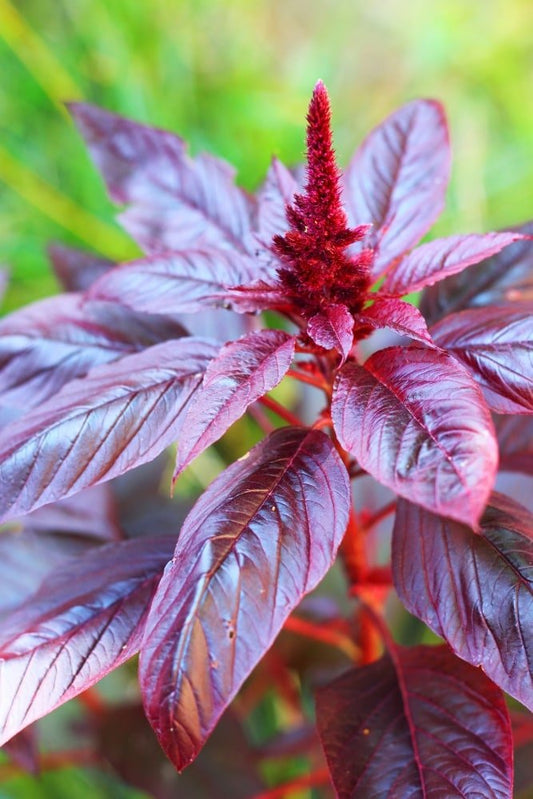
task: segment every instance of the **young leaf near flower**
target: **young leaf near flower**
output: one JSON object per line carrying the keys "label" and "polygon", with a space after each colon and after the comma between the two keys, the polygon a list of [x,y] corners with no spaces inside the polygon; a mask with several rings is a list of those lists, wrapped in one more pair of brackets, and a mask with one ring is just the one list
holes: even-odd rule
{"label": "young leaf near flower", "polygon": [[[337,618],[359,668],[318,695],[318,721],[333,781],[340,796],[374,797],[377,789],[458,793],[460,786],[501,799],[511,797],[511,738],[500,688],[529,703],[529,616],[532,519],[490,495],[497,475],[500,440],[503,467],[531,473],[528,419],[533,372],[530,347],[531,225],[497,233],[451,236],[417,246],[443,207],[451,157],[443,108],[433,100],[411,101],[371,132],[342,174],[334,154],[328,91],[318,82],[307,111],[306,170],[290,170],[275,158],[255,198],[239,188],[227,163],[205,154],[191,159],[180,138],[84,104],[70,106],[114,201],[126,206],[119,219],[145,252],[139,259],[114,266],[68,252],[51,254],[67,288],[85,291],[13,313],[0,326],[6,351],[1,401],[9,419],[15,399],[25,398],[20,418],[7,422],[0,436],[0,507],[7,519],[116,477],[139,486],[136,468],[178,442],[175,478],[246,413],[263,429],[266,438],[212,482],[188,514],[157,591],[143,598],[140,679],[146,713],[163,748],[178,770],[192,762],[247,677],[256,693],[253,669],[262,657],[289,672],[276,637],[285,624],[295,634],[339,643],[329,616],[312,620],[289,615],[340,555],[349,594],[358,597],[357,619]],[[382,616],[392,583],[383,528],[394,517],[393,577],[405,605],[448,641],[451,647],[402,649],[392,645]],[[297,412],[267,394],[286,378],[303,383],[320,398]],[[127,503],[149,541],[155,534],[140,486]],[[361,478],[389,497],[376,504],[350,489],[350,479]],[[177,528],[183,515],[167,498],[158,524]],[[48,710],[41,704],[5,721],[13,730]],[[25,618],[39,620],[41,593],[24,600]],[[383,349],[369,336],[384,329],[402,338]],[[128,549],[122,543],[107,551],[105,575]],[[43,647],[42,674],[53,674],[55,646]],[[282,696],[298,705],[297,687],[276,680]],[[354,714],[362,723],[360,757],[352,744]],[[469,586],[476,568],[484,573],[480,584],[456,595],[457,582]],[[422,311],[402,297],[422,288]],[[117,607],[112,624],[127,624],[127,604]],[[91,590],[95,605],[107,590],[96,582]],[[76,690],[91,683],[82,667]],[[65,613],[81,600],[64,595]],[[21,675],[21,696],[33,686]],[[61,689],[49,707],[70,695]],[[490,410],[509,414],[494,423]],[[308,693],[305,668],[297,676]],[[372,735],[384,731],[386,749]],[[158,502],[158,481],[149,502]],[[453,558],[445,547],[453,536]]]}

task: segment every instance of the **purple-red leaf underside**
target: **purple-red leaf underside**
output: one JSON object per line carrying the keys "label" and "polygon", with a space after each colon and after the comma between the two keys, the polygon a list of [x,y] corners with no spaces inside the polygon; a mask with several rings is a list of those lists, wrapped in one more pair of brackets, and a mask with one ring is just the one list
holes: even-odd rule
{"label": "purple-red leaf underside", "polygon": [[175,541],[175,535],[156,538],[145,538],[99,547],[48,577],[35,595],[13,613],[0,627],[0,745],[26,726],[89,687],[138,651],[148,607],[165,565],[171,556]]}
{"label": "purple-red leaf underside", "polygon": [[372,799],[379,797],[422,799],[465,799],[470,796],[488,799],[512,799],[512,738],[509,717],[502,693],[478,670],[456,658],[447,647],[419,646],[411,649],[397,647],[392,654],[368,665],[351,670],[320,690],[317,695],[317,723],[333,780],[339,799]]}
{"label": "purple-red leaf underside", "polygon": [[[467,271],[449,277],[424,291],[420,308],[425,316],[432,324],[447,314],[471,307],[482,307],[492,305],[512,304],[516,301],[533,300],[533,241],[529,238],[522,238],[494,255],[479,263],[469,267]],[[533,236],[533,221],[514,228],[512,232],[528,236]]]}
{"label": "purple-red leaf underside", "polygon": [[476,526],[494,482],[498,455],[492,420],[479,389],[466,371],[449,356],[439,351],[412,346],[408,348],[392,347],[377,352],[368,359],[363,367],[349,362],[339,372],[332,399],[332,419],[341,445],[356,458],[361,467],[400,495],[435,512]]}
{"label": "purple-red leaf underside", "polygon": [[178,322],[161,316],[137,315],[130,310],[105,303],[83,303],[79,294],[67,294],[38,301],[10,314],[0,322],[0,404],[26,409],[37,406],[58,392],[67,382],[83,376],[92,368],[142,350],[163,340],[180,338],[186,331]]}
{"label": "purple-red leaf underside", "polygon": [[246,252],[251,246],[245,242],[249,234],[253,209],[251,199],[234,182],[234,170],[226,162],[207,154],[201,154],[193,159],[187,155],[184,142],[174,134],[139,124],[88,104],[72,103],[69,108],[94,160],[104,179],[111,198],[118,203],[131,206],[120,217],[121,224],[147,253],[160,252],[204,244]]}
{"label": "purple-red leaf underside", "polygon": [[515,472],[522,472],[528,475],[533,475],[533,416],[528,415],[498,416],[494,419],[500,455],[500,469]]}
{"label": "purple-red leaf underside", "polygon": [[253,261],[245,255],[211,247],[202,249],[189,249],[160,254],[120,265],[103,276],[92,288],[88,296],[93,299],[99,299],[117,303],[145,313],[162,314],[195,313],[209,307],[224,306],[226,289],[230,286],[243,284],[251,280],[253,273]]}
{"label": "purple-red leaf underside", "polygon": [[342,363],[346,360],[353,346],[353,338],[354,320],[352,315],[346,306],[338,304],[331,304],[322,311],[310,318],[306,331],[315,344],[328,350],[335,349],[340,353]]}
{"label": "purple-red leaf underside", "polygon": [[348,474],[330,439],[320,431],[288,427],[273,432],[246,456],[223,472],[200,498],[185,521],[173,559],[166,570],[151,608],[141,652],[140,675],[146,713],[168,758],[181,770],[195,758],[216,722],[256,663],[270,646],[285,621],[304,594],[311,590],[322,578],[331,565],[346,528],[350,501]]}
{"label": "purple-red leaf underside", "polygon": [[432,328],[431,333],[436,343],[444,348],[465,365],[481,386],[487,403],[491,409],[498,413],[521,414],[533,414],[533,302],[515,304],[511,306],[498,306],[486,308],[473,308],[449,315]]}
{"label": "purple-red leaf underside", "polygon": [[466,268],[498,252],[522,237],[519,233],[504,232],[480,234],[457,235],[435,240],[421,245],[412,251],[388,272],[381,289],[383,293],[401,296],[421,289],[454,274],[461,272]]}
{"label": "purple-red leaf underside", "polygon": [[70,382],[53,398],[3,429],[0,434],[0,516],[10,518],[114,477],[154,458],[178,437],[185,409],[201,382],[207,364],[217,354],[218,346],[203,339],[184,338],[163,343],[126,357],[115,363],[96,367],[87,377]]}
{"label": "purple-red leaf underside", "polygon": [[257,221],[258,233],[258,238],[270,247],[274,235],[282,235],[290,228],[286,216],[287,206],[291,204],[295,193],[301,188],[293,175],[281,161],[274,157],[270,166],[264,183],[258,193]]}
{"label": "purple-red leaf underside", "polygon": [[350,163],[344,175],[344,198],[352,226],[371,222],[374,227],[368,239],[377,249],[374,270],[375,277],[379,276],[391,262],[415,245],[429,229],[443,209],[445,193],[449,177],[450,157],[447,124],[442,106],[433,100],[416,100],[404,106],[390,116],[367,137]]}
{"label": "purple-red leaf underside", "polygon": [[177,462],[174,478],[196,457],[225,433],[233,423],[239,419],[250,405],[276,386],[288,370],[294,353],[295,338],[280,330],[264,330],[250,333],[237,341],[226,344],[208,366],[204,375],[203,381],[186,413],[178,448]]}
{"label": "purple-red leaf underside", "polygon": [[392,298],[377,298],[372,305],[356,316],[356,331],[359,326],[377,329],[388,328],[399,334],[428,345],[434,346],[424,318],[418,309],[411,304],[400,299]]}
{"label": "purple-red leaf underside", "polygon": [[113,266],[113,261],[82,250],[61,244],[50,244],[47,249],[48,256],[56,275],[66,291],[84,291],[89,288],[92,283]]}
{"label": "purple-red leaf underside", "polygon": [[475,665],[480,665],[487,675],[503,689],[533,710],[533,517],[529,511],[502,495],[494,494],[481,522],[480,535],[459,523],[436,516],[405,501],[399,501],[393,537],[393,572],[396,589],[407,608],[447,641],[458,656]]}

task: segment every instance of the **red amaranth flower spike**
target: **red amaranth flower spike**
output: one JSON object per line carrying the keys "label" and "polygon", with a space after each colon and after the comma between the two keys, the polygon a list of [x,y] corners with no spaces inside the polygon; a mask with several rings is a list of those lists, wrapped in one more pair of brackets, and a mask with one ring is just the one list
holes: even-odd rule
{"label": "red amaranth flower spike", "polygon": [[369,226],[364,224],[350,230],[341,201],[339,182],[340,173],[335,160],[330,125],[331,116],[329,98],[324,84],[320,81],[315,86],[307,116],[307,180],[304,194],[295,195],[293,204],[287,207],[287,217],[291,229],[283,236],[274,236],[274,250],[284,263],[278,270],[282,283],[303,315],[307,318],[332,304],[345,304],[353,313],[361,309],[370,283],[370,267],[373,255],[372,250],[364,249],[354,257],[345,252],[348,246],[364,238]]}

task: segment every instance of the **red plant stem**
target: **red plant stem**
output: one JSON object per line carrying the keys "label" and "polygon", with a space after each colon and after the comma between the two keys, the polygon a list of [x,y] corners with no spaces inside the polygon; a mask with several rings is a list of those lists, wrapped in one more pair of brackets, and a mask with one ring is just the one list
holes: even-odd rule
{"label": "red plant stem", "polygon": [[395,512],[397,504],[397,500],[393,500],[372,515],[366,516],[362,519],[362,528],[364,531],[368,531],[378,524],[390,515]]}
{"label": "red plant stem", "polygon": [[258,401],[267,408],[268,408],[291,425],[299,427],[303,426],[303,422],[299,418],[270,397],[264,396]]}
{"label": "red plant stem", "polygon": [[[74,749],[47,753],[40,756],[38,766],[40,772],[55,770],[74,765],[79,766],[94,765],[100,762],[99,756],[94,752],[88,749]],[[0,764],[0,781],[4,781],[13,777],[27,774],[26,770],[15,763],[11,763]]]}
{"label": "red plant stem", "polygon": [[248,411],[249,415],[255,420],[264,433],[268,434],[274,430],[275,426],[270,420],[267,416],[257,404],[249,406]]}
{"label": "red plant stem", "polygon": [[308,374],[308,373],[299,371],[291,368],[286,375],[295,379],[313,386],[322,390],[329,394],[330,392],[330,387],[324,378]]}
{"label": "red plant stem", "polygon": [[324,416],[316,421],[311,427],[316,430],[322,429],[326,427],[332,427],[332,419],[328,416]]}
{"label": "red plant stem", "polygon": [[340,549],[340,550],[351,587],[352,585],[364,582],[368,569],[364,538],[361,530],[357,522],[357,519],[353,505],[350,511],[348,524]]}
{"label": "red plant stem", "polygon": [[339,649],[351,659],[358,660],[359,656],[359,649],[350,638],[337,630],[333,630],[295,616],[291,616],[286,621],[284,625],[284,629],[295,634],[299,635],[327,644],[331,645]]}
{"label": "red plant stem", "polygon": [[105,712],[106,704],[98,692],[95,688],[88,688],[78,696],[78,700],[93,717],[99,717]]}
{"label": "red plant stem", "polygon": [[300,789],[322,785],[326,785],[332,783],[328,768],[320,768],[308,774],[289,781],[273,789],[255,795],[254,799],[288,799],[296,791]]}

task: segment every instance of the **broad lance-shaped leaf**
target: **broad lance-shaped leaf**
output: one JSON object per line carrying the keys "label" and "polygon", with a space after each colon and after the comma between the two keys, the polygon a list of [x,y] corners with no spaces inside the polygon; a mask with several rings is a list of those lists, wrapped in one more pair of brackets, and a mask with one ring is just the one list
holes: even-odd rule
{"label": "broad lance-shaped leaf", "polygon": [[146,713],[165,752],[180,771],[193,760],[246,677],[272,643],[283,624],[300,599],[320,581],[331,565],[347,524],[350,501],[348,474],[329,437],[320,431],[287,427],[277,430],[219,476],[196,503],[183,526],[174,556],[166,569],[150,611],[141,651],[140,675]]}
{"label": "broad lance-shaped leaf", "polygon": [[523,473],[529,475],[533,474],[533,415],[528,415],[508,415],[495,417],[495,424],[500,456],[500,468],[507,471]]}
{"label": "broad lance-shaped leaf", "polygon": [[503,694],[480,671],[456,658],[447,647],[420,646],[408,649],[398,646],[380,660],[345,673],[317,692],[317,723],[338,799],[373,799],[380,797],[394,799],[462,799],[477,797],[484,799],[512,799],[512,735],[510,721]]}
{"label": "broad lance-shaped leaf", "polygon": [[432,335],[437,344],[444,348],[465,365],[481,386],[487,403],[492,410],[498,413],[520,414],[533,413],[533,301],[507,306],[469,309],[447,316],[431,329]]}
{"label": "broad lance-shaped leaf", "polygon": [[0,625],[0,745],[26,726],[89,687],[138,651],[148,607],[165,565],[171,556],[176,540],[174,536],[130,540],[97,548],[64,566],[45,580],[37,593]]}
{"label": "broad lance-shaped leaf", "polygon": [[99,277],[110,269],[115,264],[111,260],[101,257],[89,252],[61,244],[50,244],[47,253],[56,275],[66,291],[85,291]]}
{"label": "broad lance-shaped leaf", "polygon": [[156,314],[194,313],[209,307],[223,306],[225,302],[225,292],[228,287],[247,283],[252,279],[254,267],[251,259],[243,255],[212,247],[203,249],[190,249],[157,255],[123,264],[108,272],[93,286],[88,295],[90,299],[100,299],[124,305],[137,311]]}
{"label": "broad lance-shaped leaf", "polygon": [[234,184],[234,170],[225,161],[203,153],[193,159],[187,155],[184,142],[174,134],[139,124],[88,104],[72,103],[69,108],[94,160],[104,179],[111,198],[117,203],[131,206],[119,218],[123,226],[146,252],[160,252],[205,244],[245,252],[250,251],[251,242],[245,244],[250,231],[252,208],[251,199]]}
{"label": "broad lance-shaped leaf", "polygon": [[466,268],[498,252],[522,237],[519,233],[503,232],[477,235],[458,235],[436,240],[420,245],[404,258],[387,273],[381,291],[385,294],[401,296],[416,291],[441,280],[450,275],[461,272]]}
{"label": "broad lance-shaped leaf", "polygon": [[0,513],[2,518],[13,517],[121,474],[154,458],[178,437],[183,419],[183,412],[200,384],[207,364],[216,354],[219,346],[202,339],[185,338],[163,343],[115,362],[95,368],[86,378],[70,382],[53,398],[3,429],[0,434]]}
{"label": "broad lance-shaped leaf", "polygon": [[418,309],[408,302],[395,298],[377,298],[370,307],[366,308],[356,316],[355,322],[356,330],[361,327],[375,329],[389,328],[402,336],[406,336],[429,346],[434,346],[424,318]]}
{"label": "broad lance-shaped leaf", "polygon": [[280,330],[263,330],[250,333],[237,341],[226,344],[208,366],[201,385],[187,411],[180,438],[174,479],[196,457],[225,433],[233,423],[239,419],[250,405],[276,386],[288,371],[294,352],[296,338]]}
{"label": "broad lance-shaped leaf", "polygon": [[[449,277],[424,291],[420,306],[425,318],[434,323],[447,314],[473,307],[483,307],[493,305],[513,304],[514,302],[533,299],[533,240],[524,238],[517,241],[496,254],[471,267],[467,271]],[[513,232],[528,236],[533,236],[533,221],[514,228]]]}
{"label": "broad lance-shaped leaf", "polygon": [[393,572],[396,589],[407,608],[447,641],[458,656],[482,669],[500,687],[533,710],[533,517],[530,512],[503,495],[494,494],[481,522],[480,535],[459,523],[436,516],[423,509],[402,500],[398,505],[393,536]]}
{"label": "broad lance-shaped leaf", "polygon": [[339,441],[358,461],[361,467],[400,495],[435,512],[476,526],[494,482],[498,455],[492,420],[479,389],[466,371],[449,356],[439,351],[412,346],[408,348],[392,347],[377,352],[368,359],[363,367],[349,362],[339,372],[332,399],[332,418]]}
{"label": "broad lance-shaped leaf", "polygon": [[344,199],[352,226],[371,222],[374,227],[368,239],[377,248],[374,270],[375,277],[379,276],[391,262],[415,245],[429,229],[444,208],[444,199],[449,176],[450,156],[447,126],[443,109],[439,103],[429,100],[418,100],[407,104],[390,116],[367,137],[348,166],[344,176]]}
{"label": "broad lance-shaped leaf", "polygon": [[0,321],[0,404],[22,409],[34,408],[58,392],[68,382],[84,375],[92,368],[142,350],[163,340],[180,338],[187,332],[177,321],[160,316],[138,315],[129,310],[106,303],[83,303],[80,295],[75,293],[48,298],[31,304],[9,315]]}
{"label": "broad lance-shaped leaf", "polygon": [[258,206],[257,210],[258,226],[258,238],[270,246],[274,236],[284,234],[289,228],[286,214],[288,205],[292,203],[295,193],[302,188],[289,169],[278,159],[274,157],[268,171],[265,182],[258,193]]}

